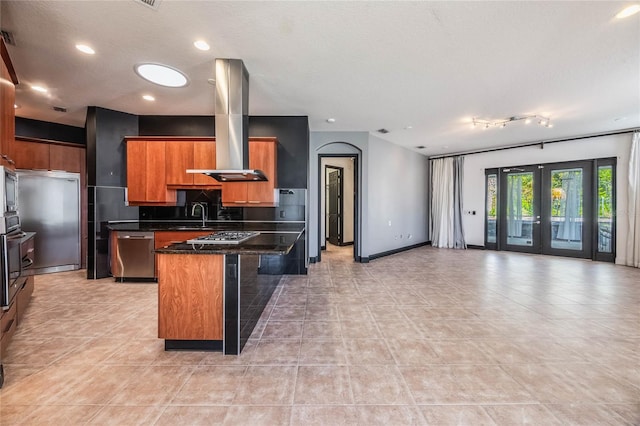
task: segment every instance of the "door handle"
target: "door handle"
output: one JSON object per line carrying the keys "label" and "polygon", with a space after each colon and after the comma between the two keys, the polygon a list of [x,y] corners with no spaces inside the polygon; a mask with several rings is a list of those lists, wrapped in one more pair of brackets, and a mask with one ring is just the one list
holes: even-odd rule
{"label": "door handle", "polygon": [[541,224],[541,221],[539,220],[532,223],[536,224]]}

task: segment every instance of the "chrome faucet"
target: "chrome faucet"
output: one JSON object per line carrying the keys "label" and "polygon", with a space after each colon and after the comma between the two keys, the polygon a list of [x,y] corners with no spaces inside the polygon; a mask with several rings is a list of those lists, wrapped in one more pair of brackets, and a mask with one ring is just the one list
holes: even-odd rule
{"label": "chrome faucet", "polygon": [[206,203],[196,202],[192,204],[191,215],[191,216],[195,216],[197,208],[199,207],[202,220],[202,227],[206,226],[205,225],[205,222],[207,218],[206,209]]}

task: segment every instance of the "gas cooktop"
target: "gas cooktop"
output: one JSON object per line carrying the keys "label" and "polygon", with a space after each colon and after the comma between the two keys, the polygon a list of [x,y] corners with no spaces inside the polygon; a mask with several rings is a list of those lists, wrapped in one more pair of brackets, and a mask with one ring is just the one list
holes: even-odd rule
{"label": "gas cooktop", "polygon": [[208,235],[199,237],[185,241],[189,244],[238,244],[247,240],[260,234],[259,232],[229,231],[219,231]]}

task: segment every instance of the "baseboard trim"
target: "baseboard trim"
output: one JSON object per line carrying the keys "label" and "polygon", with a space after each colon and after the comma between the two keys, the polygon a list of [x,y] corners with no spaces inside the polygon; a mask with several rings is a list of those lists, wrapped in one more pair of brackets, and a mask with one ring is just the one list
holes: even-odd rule
{"label": "baseboard trim", "polygon": [[467,248],[470,249],[486,250],[486,248],[485,246],[477,245],[467,245]]}
{"label": "baseboard trim", "polygon": [[309,263],[313,264],[318,262],[318,257],[316,256],[314,257],[310,257],[309,259]]}
{"label": "baseboard trim", "polygon": [[422,242],[424,243],[413,244],[415,245],[408,246],[379,253],[369,255],[368,260],[372,260],[383,257],[399,253],[410,250],[430,244],[430,242]]}
{"label": "baseboard trim", "polygon": [[326,245],[322,245],[324,246],[321,246],[321,250],[323,251],[326,250]]}
{"label": "baseboard trim", "polygon": [[349,246],[354,244],[354,242],[343,242],[338,245],[340,246]]}

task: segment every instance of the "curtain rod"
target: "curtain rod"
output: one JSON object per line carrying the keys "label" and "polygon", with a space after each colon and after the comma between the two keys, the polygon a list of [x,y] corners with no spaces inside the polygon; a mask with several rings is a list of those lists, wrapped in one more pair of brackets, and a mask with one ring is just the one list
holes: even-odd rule
{"label": "curtain rod", "polygon": [[429,160],[433,159],[454,157],[462,155],[486,153],[511,149],[540,145],[542,149],[545,144],[572,141],[619,134],[632,133],[640,130],[640,126],[635,128],[631,128],[620,130],[586,135],[567,138],[563,138],[524,143],[515,145],[469,151],[465,151],[449,154],[428,156]]}

